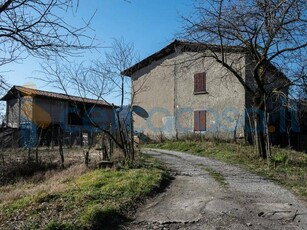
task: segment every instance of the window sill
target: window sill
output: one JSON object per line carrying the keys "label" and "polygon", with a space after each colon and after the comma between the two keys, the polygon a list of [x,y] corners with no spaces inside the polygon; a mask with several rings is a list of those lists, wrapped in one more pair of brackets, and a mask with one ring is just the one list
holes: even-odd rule
{"label": "window sill", "polygon": [[208,92],[206,91],[200,91],[198,92],[194,92],[194,95],[203,94],[208,94]]}

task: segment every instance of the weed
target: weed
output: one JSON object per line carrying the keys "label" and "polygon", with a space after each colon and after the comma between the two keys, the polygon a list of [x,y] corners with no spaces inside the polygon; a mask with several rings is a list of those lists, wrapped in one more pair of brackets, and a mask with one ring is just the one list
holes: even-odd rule
{"label": "weed", "polygon": [[223,178],[223,175],[216,171],[212,169],[208,168],[204,168],[204,170],[208,172],[210,176],[216,180],[220,185],[225,186],[227,185],[227,181],[226,183],[224,176]]}
{"label": "weed", "polygon": [[284,165],[288,164],[289,157],[287,152],[282,151],[280,152],[276,152],[275,155],[272,156],[271,159],[272,162],[277,163],[284,164]]}

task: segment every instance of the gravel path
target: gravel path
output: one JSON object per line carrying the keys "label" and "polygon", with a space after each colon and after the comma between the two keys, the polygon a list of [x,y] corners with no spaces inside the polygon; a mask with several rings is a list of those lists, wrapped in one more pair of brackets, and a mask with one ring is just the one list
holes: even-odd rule
{"label": "gravel path", "polygon": [[[143,153],[157,158],[164,162],[175,173],[175,179],[166,191],[149,201],[144,207],[140,208],[136,215],[135,220],[125,228],[130,229],[231,229],[235,230],[252,229],[267,229],[271,230],[276,229],[307,229],[307,205],[295,197],[292,193],[268,180],[244,170],[238,167],[215,160],[174,151],[146,149]],[[217,180],[211,177],[209,171],[219,173],[225,181]]]}

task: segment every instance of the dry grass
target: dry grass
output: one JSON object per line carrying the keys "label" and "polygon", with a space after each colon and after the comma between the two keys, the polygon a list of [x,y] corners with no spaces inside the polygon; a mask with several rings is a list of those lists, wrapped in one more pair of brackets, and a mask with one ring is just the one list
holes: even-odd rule
{"label": "dry grass", "polygon": [[[17,149],[8,149],[2,152],[1,151],[0,168],[0,186],[3,185],[12,184],[20,181],[27,180],[31,177],[33,182],[43,180],[47,175],[43,172],[52,172],[53,170],[57,171],[60,166],[58,149],[38,148],[38,162],[36,162],[35,155],[35,150],[32,150],[29,159],[29,153],[27,149],[19,148]],[[66,168],[68,168],[73,165],[83,164],[85,160],[84,152],[87,150],[79,147],[80,148],[65,148],[64,151],[65,162],[64,164]],[[97,163],[102,160],[102,152],[93,148],[90,151],[90,167],[96,167]],[[114,152],[111,159],[120,161],[124,160],[122,154],[119,149],[114,148]]]}
{"label": "dry grass", "polygon": [[136,162],[119,170],[112,169],[98,170],[89,169],[82,165],[74,165],[64,170],[54,170],[43,173],[37,173],[32,177],[17,183],[0,187],[0,229],[105,229],[106,225],[116,225],[121,221],[123,216],[132,211],[138,201],[151,194],[159,188],[167,176],[159,163],[152,159],[139,158]]}
{"label": "dry grass", "polygon": [[62,170],[53,170],[45,172],[41,172],[37,173],[32,177],[27,180],[23,180],[13,184],[0,187],[0,203],[4,203],[9,201],[16,200],[28,195],[39,193],[49,192],[51,193],[64,191],[68,185],[64,183],[74,179],[80,176],[89,170],[83,165],[74,165],[66,169]]}
{"label": "dry grass", "polygon": [[[58,168],[59,162],[58,149],[50,150],[52,149],[39,148],[39,155],[41,167],[44,164],[52,165],[55,167],[46,168],[40,167],[37,172],[28,162],[28,151],[24,149],[9,149],[3,153],[5,161],[5,163],[0,164],[0,169],[2,173],[2,177],[6,178],[10,177],[10,181],[2,186],[0,186],[0,203],[10,200],[15,200],[27,195],[42,192],[59,192],[65,190],[64,182],[72,180],[88,171],[84,164],[84,150],[80,148],[64,149],[66,169],[62,170]],[[90,153],[90,168],[95,168],[97,163],[102,160],[102,156],[101,152],[91,148]],[[124,161],[123,155],[120,150],[115,148],[112,157],[113,161]],[[20,176],[18,172],[22,171],[21,168],[25,171],[29,171]],[[31,156],[34,156],[35,152],[31,152]],[[13,178],[15,174],[17,170],[17,177]],[[34,162],[31,162],[35,168]]]}

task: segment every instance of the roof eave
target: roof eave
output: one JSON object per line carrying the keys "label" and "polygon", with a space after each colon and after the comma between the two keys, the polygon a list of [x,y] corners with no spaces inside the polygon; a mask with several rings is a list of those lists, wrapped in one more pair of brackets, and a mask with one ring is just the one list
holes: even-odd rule
{"label": "roof eave", "polygon": [[165,47],[151,55],[139,62],[127,69],[122,71],[121,73],[124,77],[125,76],[131,77],[133,73],[134,73],[140,69],[150,64],[154,61],[156,61],[174,52],[177,45],[181,43],[180,41],[176,40],[174,40],[174,41]]}
{"label": "roof eave", "polygon": [[[102,103],[101,101],[97,101],[94,99],[84,98],[84,101],[81,101],[78,97],[70,95],[67,95],[56,93],[45,91],[37,90],[37,92],[40,92],[48,93],[56,95],[59,95],[67,97],[68,98],[62,98],[50,95],[41,95],[38,93],[36,96],[36,97],[41,98],[53,98],[60,101],[69,101],[79,103],[84,103],[90,105],[95,105],[105,107],[113,107],[113,105],[110,104],[105,101]],[[25,88],[27,87],[17,86],[13,86],[0,100],[5,101],[7,101],[13,98],[19,98],[19,96],[13,96],[17,93],[20,93],[24,95],[24,96],[35,95],[35,93],[33,93],[33,89]],[[114,107],[118,107],[116,106],[114,104]],[[92,100],[94,101],[89,101]]]}
{"label": "roof eave", "polygon": [[[176,51],[176,47],[181,46],[182,46],[181,52],[203,52],[207,50],[210,50],[214,52],[220,52],[221,50],[220,46],[211,44],[198,43],[187,41],[174,40],[173,42],[168,45],[157,52],[151,55],[139,62],[127,69],[122,71],[121,74],[125,76],[131,77],[134,73],[143,68],[149,65],[154,61],[160,60],[161,59],[171,54]],[[229,46],[225,48],[225,52],[230,50],[233,52],[246,52],[245,48],[241,47],[231,46]]]}

